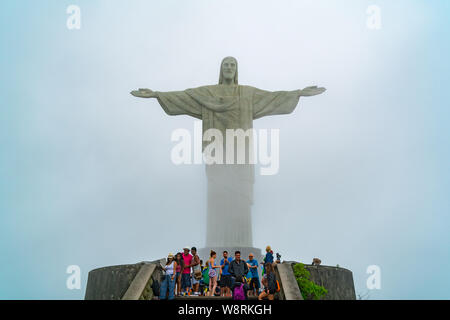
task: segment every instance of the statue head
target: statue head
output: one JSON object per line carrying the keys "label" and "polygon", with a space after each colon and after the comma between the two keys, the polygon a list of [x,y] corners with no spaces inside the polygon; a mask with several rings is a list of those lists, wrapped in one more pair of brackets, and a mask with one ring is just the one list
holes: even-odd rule
{"label": "statue head", "polygon": [[236,84],[238,84],[238,65],[237,60],[233,57],[228,56],[230,57],[225,57],[222,61],[221,65],[219,81],[219,84],[222,84],[226,82],[230,82]]}

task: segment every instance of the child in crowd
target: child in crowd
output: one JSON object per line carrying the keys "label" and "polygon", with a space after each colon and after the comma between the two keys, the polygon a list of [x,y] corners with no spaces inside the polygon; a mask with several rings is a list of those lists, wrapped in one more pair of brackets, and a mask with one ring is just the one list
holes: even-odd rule
{"label": "child in crowd", "polygon": [[206,296],[208,292],[209,286],[209,272],[208,261],[207,261],[205,266],[202,269],[202,274],[203,278],[202,278],[204,285],[204,287],[202,293]]}
{"label": "child in crowd", "polygon": [[273,251],[272,250],[270,246],[267,246],[266,249],[266,254],[264,260],[265,263],[271,263],[271,265],[274,261]]}
{"label": "child in crowd", "polygon": [[202,275],[202,276],[199,282],[199,290],[201,297],[203,294],[205,289],[204,276],[204,271],[203,260],[200,260],[200,268]]}

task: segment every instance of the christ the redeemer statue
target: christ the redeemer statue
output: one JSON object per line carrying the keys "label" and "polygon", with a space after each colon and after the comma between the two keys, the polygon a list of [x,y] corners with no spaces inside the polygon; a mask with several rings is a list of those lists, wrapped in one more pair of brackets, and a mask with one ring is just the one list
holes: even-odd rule
{"label": "christ the redeemer statue", "polygon": [[[237,60],[232,57],[225,57],[221,64],[219,84],[199,87],[182,91],[164,92],[153,91],[149,89],[141,89],[130,92],[133,96],[144,98],[157,98],[160,105],[168,115],[188,115],[202,120],[203,133],[209,129],[219,129],[224,138],[224,146],[226,143],[226,129],[240,129],[247,130],[253,128],[253,120],[266,116],[291,113],[296,107],[301,96],[314,96],[324,92],[326,88],[308,87],[302,90],[269,92],[249,86],[238,84],[238,67]],[[208,182],[207,228],[206,247],[213,248],[249,248],[253,247],[252,238],[251,208],[253,201],[254,166],[247,162],[243,164],[206,164],[206,170]],[[248,155],[254,149],[246,147]]]}

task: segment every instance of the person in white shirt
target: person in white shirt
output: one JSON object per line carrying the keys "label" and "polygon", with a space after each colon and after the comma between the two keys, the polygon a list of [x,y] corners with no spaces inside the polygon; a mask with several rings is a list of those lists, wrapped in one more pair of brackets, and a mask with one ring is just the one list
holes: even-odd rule
{"label": "person in white shirt", "polygon": [[174,255],[171,253],[169,253],[166,264],[164,267],[164,279],[161,284],[160,291],[160,300],[165,300],[167,297],[169,301],[174,299],[174,293],[176,277],[175,278],[176,273],[177,263],[174,259]]}

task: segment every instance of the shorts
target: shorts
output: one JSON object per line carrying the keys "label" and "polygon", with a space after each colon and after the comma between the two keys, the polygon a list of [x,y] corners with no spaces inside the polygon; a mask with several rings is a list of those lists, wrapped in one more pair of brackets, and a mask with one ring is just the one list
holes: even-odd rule
{"label": "shorts", "polygon": [[266,292],[271,295],[274,295],[276,292],[276,290],[272,290],[266,289]]}
{"label": "shorts", "polygon": [[222,275],[220,281],[220,287],[223,288],[228,287],[226,288],[231,288],[232,283],[231,282],[231,275]]}
{"label": "shorts", "polygon": [[195,278],[194,273],[191,274],[192,281],[192,285],[194,285],[199,284],[201,279],[197,280]]}
{"label": "shorts", "polygon": [[257,290],[261,289],[260,288],[260,284],[259,277],[253,277],[255,278],[251,278],[250,285],[250,290],[256,289]]}
{"label": "shorts", "polygon": [[210,269],[208,274],[210,279],[216,277],[217,277],[217,273],[215,269],[213,268],[214,269]]}
{"label": "shorts", "polygon": [[191,277],[190,273],[182,273],[181,276],[181,288],[184,289],[189,289],[191,286]]}

